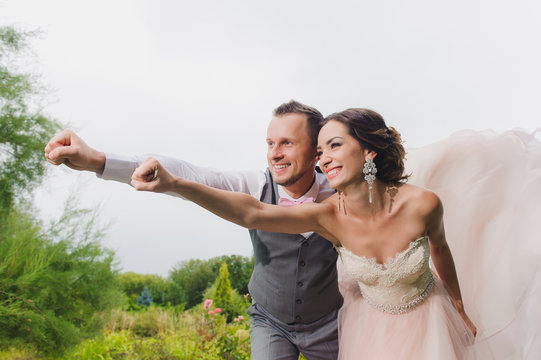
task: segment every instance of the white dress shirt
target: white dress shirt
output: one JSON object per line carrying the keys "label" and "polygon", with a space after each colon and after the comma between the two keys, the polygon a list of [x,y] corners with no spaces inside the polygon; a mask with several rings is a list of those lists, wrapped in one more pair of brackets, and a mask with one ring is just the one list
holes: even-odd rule
{"label": "white dress shirt", "polygon": [[[106,153],[106,161],[103,173],[98,176],[105,180],[112,180],[125,183],[130,184],[131,177],[136,168],[148,157],[152,157],[159,161],[168,171],[174,175],[215,188],[231,191],[249,194],[259,200],[264,186],[266,182],[265,171],[259,170],[222,171],[207,167],[200,167],[185,161],[153,154],[137,156],[128,156]],[[329,187],[327,180],[323,174],[316,172],[315,181],[309,190],[299,198],[295,199],[288,195],[281,185],[277,185],[280,197],[289,199],[295,202],[301,201],[307,197],[313,197],[316,202],[320,202],[332,195],[335,191]],[[300,234],[306,237],[310,236],[312,232]],[[183,197],[176,193],[167,193],[170,195]]]}

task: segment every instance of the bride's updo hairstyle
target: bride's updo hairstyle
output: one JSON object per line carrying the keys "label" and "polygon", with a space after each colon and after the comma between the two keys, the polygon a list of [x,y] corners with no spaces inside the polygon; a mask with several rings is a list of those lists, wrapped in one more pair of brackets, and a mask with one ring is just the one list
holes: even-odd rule
{"label": "bride's updo hairstyle", "polygon": [[379,113],[368,109],[358,108],[352,108],[344,111],[332,114],[326,117],[323,123],[323,126],[330,121],[338,121],[347,126],[350,135],[358,141],[363,149],[367,149],[377,153],[374,162],[377,168],[376,178],[388,184],[393,184],[405,182],[409,176],[404,174],[404,166],[405,150],[402,143],[400,134],[392,127],[387,127],[383,118]]}

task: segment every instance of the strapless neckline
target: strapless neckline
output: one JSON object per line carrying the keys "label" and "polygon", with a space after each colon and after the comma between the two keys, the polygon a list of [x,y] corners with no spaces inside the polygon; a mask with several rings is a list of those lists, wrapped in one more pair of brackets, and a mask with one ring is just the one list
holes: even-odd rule
{"label": "strapless neckline", "polygon": [[354,257],[368,262],[376,266],[382,270],[386,270],[401,256],[406,253],[414,247],[418,242],[428,239],[427,234],[409,242],[408,246],[404,249],[394,254],[394,256],[387,257],[386,261],[382,263],[378,262],[376,257],[367,257],[362,255],[358,255],[354,253],[350,250],[342,246],[336,248],[339,250],[345,251],[349,254]]}

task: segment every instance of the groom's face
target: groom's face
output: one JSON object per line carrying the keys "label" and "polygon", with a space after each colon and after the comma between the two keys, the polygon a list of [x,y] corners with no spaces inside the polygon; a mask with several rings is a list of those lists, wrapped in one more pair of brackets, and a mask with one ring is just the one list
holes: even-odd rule
{"label": "groom's face", "polygon": [[285,187],[289,187],[298,184],[302,185],[305,183],[311,185],[313,180],[315,164],[317,163],[316,151],[310,140],[307,130],[307,118],[306,114],[292,113],[275,116],[272,120],[269,125],[267,133],[267,141],[268,149],[267,154],[268,166],[272,173],[275,182]]}

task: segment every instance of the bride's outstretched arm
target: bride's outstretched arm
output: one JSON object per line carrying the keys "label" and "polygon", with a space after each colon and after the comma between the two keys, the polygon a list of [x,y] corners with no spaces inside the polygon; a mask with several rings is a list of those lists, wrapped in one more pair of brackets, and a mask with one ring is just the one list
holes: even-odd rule
{"label": "bride's outstretched arm", "polygon": [[427,197],[427,203],[430,208],[427,218],[427,226],[432,260],[439,276],[453,299],[456,307],[462,317],[474,335],[476,334],[476,328],[465,312],[462,300],[458,279],[454,262],[450,249],[446,240],[443,222],[443,206],[439,198],[435,194],[431,193]]}
{"label": "bride's outstretched arm", "polygon": [[329,233],[320,225],[328,210],[333,207],[329,204],[325,205],[319,204],[305,204],[293,207],[284,207],[266,204],[261,202],[249,195],[216,189],[172,175],[155,159],[148,158],[133,173],[131,183],[137,190],[159,192],[174,192],[227,220],[247,228],[256,228],[261,230],[290,233],[294,234],[309,231],[317,232],[326,237],[331,237]]}

